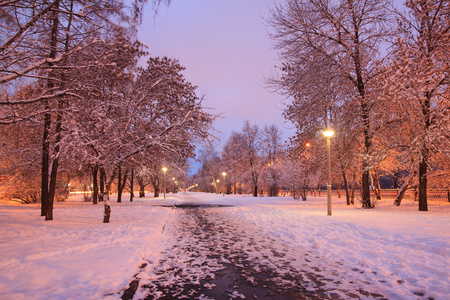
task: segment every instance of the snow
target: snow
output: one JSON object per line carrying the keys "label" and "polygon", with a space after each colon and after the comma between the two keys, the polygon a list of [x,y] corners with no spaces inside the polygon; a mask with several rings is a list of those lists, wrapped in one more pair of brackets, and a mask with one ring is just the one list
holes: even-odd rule
{"label": "snow", "polygon": [[[167,223],[177,217],[171,205],[183,203],[202,203],[235,205],[228,213],[237,220],[241,218],[253,224],[268,235],[280,242],[280,251],[283,244],[299,250],[298,255],[307,252],[315,259],[312,263],[317,268],[347,270],[345,278],[340,278],[344,288],[352,282],[364,282],[373,290],[394,299],[447,299],[450,294],[450,261],[448,251],[450,247],[450,203],[443,202],[429,203],[429,212],[418,212],[417,203],[404,201],[400,207],[393,206],[391,201],[381,201],[375,209],[367,210],[345,205],[344,199],[333,198],[333,216],[326,216],[326,199],[322,197],[308,197],[307,201],[295,200],[288,197],[259,197],[194,193],[181,193],[174,195],[169,193],[166,199],[149,197],[136,199],[130,203],[125,195],[123,203],[116,203],[113,195],[111,199],[111,223],[103,224],[103,206],[83,202],[82,196],[71,196],[68,201],[55,204],[54,221],[45,221],[40,216],[39,205],[0,204],[0,299],[118,299],[144,262],[160,261],[171,251],[174,241],[170,230],[164,228]],[[185,265],[189,258],[188,253],[175,260],[179,266]],[[140,273],[141,279],[149,282],[157,275]],[[242,295],[235,291],[232,297],[240,298]],[[144,297],[137,291],[135,298]],[[211,265],[212,271],[220,265]],[[147,266],[146,270],[159,269]],[[218,263],[227,262],[224,257]]]}

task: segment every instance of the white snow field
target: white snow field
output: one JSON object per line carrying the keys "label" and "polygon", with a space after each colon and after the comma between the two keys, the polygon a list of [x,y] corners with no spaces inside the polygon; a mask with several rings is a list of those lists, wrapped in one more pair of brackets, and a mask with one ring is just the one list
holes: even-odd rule
{"label": "white snow field", "polygon": [[318,260],[311,263],[319,266],[331,261],[350,271],[341,279],[343,289],[355,281],[364,282],[367,286],[391,299],[450,299],[450,202],[429,203],[429,212],[418,212],[417,203],[404,201],[400,207],[393,206],[392,201],[381,201],[375,209],[367,210],[345,205],[345,199],[333,198],[333,216],[327,216],[326,199],[322,197],[310,197],[305,201],[284,197],[252,197],[248,195],[219,195],[203,193],[167,194],[167,199],[148,197],[128,202],[127,195],[120,204],[112,197],[111,223],[103,224],[103,204],[84,203],[81,196],[72,196],[65,202],[55,204],[54,221],[44,221],[40,214],[40,205],[0,204],[0,299],[119,299],[143,262],[155,260],[170,249],[173,241],[169,230],[163,230],[166,223],[176,216],[169,205],[184,203],[227,204],[236,206],[230,210],[231,217],[245,219],[282,244],[299,249],[299,256],[306,251]]}

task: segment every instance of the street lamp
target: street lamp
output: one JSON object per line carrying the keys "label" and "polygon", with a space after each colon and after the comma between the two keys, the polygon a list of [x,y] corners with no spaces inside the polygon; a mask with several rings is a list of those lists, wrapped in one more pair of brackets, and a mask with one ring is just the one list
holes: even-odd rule
{"label": "street lamp", "polygon": [[225,176],[228,174],[225,172],[222,173],[223,177],[223,196],[225,196]]}
{"label": "street lamp", "polygon": [[163,181],[164,197],[165,200],[166,198],[166,193],[165,182],[166,184],[165,180],[165,176],[168,169],[165,167],[163,167],[162,170],[164,175],[163,178],[164,178]]}
{"label": "street lamp", "polygon": [[327,128],[327,129],[323,131],[323,135],[327,138],[327,143],[328,163],[328,176],[327,193],[328,191],[327,200],[327,215],[330,216],[332,215],[332,211],[331,192],[331,159],[330,148],[331,148],[330,144],[330,140],[333,135],[334,135],[334,131],[331,129]]}

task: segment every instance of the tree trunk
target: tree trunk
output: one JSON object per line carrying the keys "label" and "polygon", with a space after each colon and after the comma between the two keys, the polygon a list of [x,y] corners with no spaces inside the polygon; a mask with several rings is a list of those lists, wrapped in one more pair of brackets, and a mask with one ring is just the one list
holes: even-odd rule
{"label": "tree trunk", "polygon": [[154,188],[154,196],[155,198],[159,197],[160,191],[159,184],[160,186],[159,181],[159,177],[155,176],[152,180],[152,184]]}
{"label": "tree trunk", "polygon": [[394,189],[398,189],[398,185],[399,171],[397,171],[399,170],[395,171],[393,175],[394,177],[393,187]]}
{"label": "tree trunk", "polygon": [[346,201],[347,205],[350,205],[351,204],[350,199],[350,195],[348,182],[347,178],[346,173],[345,171],[342,171],[343,181],[344,179],[344,184],[346,195]]}
{"label": "tree trunk", "polygon": [[276,185],[272,185],[271,187],[270,185],[269,191],[269,195],[270,197],[274,197],[278,196],[278,186]]}
{"label": "tree trunk", "polygon": [[117,202],[120,203],[121,203],[122,194],[126,184],[127,178],[128,168],[125,172],[122,179],[121,171],[122,171],[120,166],[118,166],[118,193]]}
{"label": "tree trunk", "polygon": [[351,200],[351,204],[354,205],[355,203],[354,199],[355,199],[356,182],[356,175],[357,174],[353,173],[352,183]]}
{"label": "tree trunk", "polygon": [[[51,199],[50,192],[50,188],[51,178],[49,178],[50,160],[50,139],[49,141],[51,126],[51,113],[47,112],[44,116],[44,129],[42,161],[42,183],[41,181],[42,189],[42,201],[44,210],[45,220],[53,220],[53,203],[50,203]],[[51,21],[53,22],[52,27],[51,33],[50,50],[49,58],[52,59],[56,58],[57,52],[58,34],[59,16],[58,12],[59,4],[59,0],[55,5],[55,9],[52,14]],[[49,88],[54,88],[55,84],[50,79],[47,85]],[[50,110],[50,104],[46,100],[45,107],[46,111]],[[53,63],[49,63],[50,67]]]}
{"label": "tree trunk", "polygon": [[[49,171],[49,162],[50,158],[49,153],[49,149],[50,143],[49,138],[51,126],[51,114],[47,112],[44,116],[43,138],[42,147],[42,155],[41,178],[41,216],[46,216],[47,210],[49,205],[48,205]],[[47,99],[45,106],[46,110],[50,109]]]}
{"label": "tree trunk", "polygon": [[422,157],[419,166],[419,184],[418,188],[419,204],[419,211],[428,211],[427,198],[427,176],[428,160],[428,156],[429,152],[425,145],[424,148],[422,152]]}
{"label": "tree trunk", "polygon": [[303,189],[302,192],[302,200],[305,201],[307,200],[307,194],[306,189]]}
{"label": "tree trunk", "polygon": [[379,182],[379,178],[378,169],[375,169],[374,172],[374,189],[377,199],[377,200],[381,200],[381,187]]}
{"label": "tree trunk", "polygon": [[362,206],[364,208],[373,208],[370,198],[370,182],[369,177],[370,179],[370,175],[369,171],[363,171],[362,174],[362,186],[361,184]]}
{"label": "tree trunk", "polygon": [[138,177],[139,191],[139,197],[141,198],[145,197],[145,186],[143,177]]}
{"label": "tree trunk", "polygon": [[105,171],[103,167],[100,167],[99,172],[100,170],[100,193],[104,194],[105,192],[105,183],[106,175]]}
{"label": "tree trunk", "polygon": [[398,193],[394,202],[394,205],[399,206],[400,206],[402,200],[406,191],[410,184],[413,178],[416,174],[416,172],[413,172],[404,183],[402,187],[400,189]]}
{"label": "tree trunk", "polygon": [[341,197],[341,192],[342,194],[341,187],[341,183],[338,182],[337,185],[337,192],[339,200]]}
{"label": "tree trunk", "polygon": [[118,187],[117,203],[121,203],[122,189],[121,191],[122,181],[121,183],[122,179],[122,174],[121,167],[119,164],[118,169],[118,184],[117,189]]}
{"label": "tree trunk", "polygon": [[45,220],[53,220],[53,206],[55,197],[57,181],[57,174],[59,165],[60,151],[61,153],[60,146],[61,140],[62,122],[63,104],[62,100],[59,100],[58,107],[59,112],[57,116],[55,132],[56,134],[54,152],[54,156],[51,170],[49,186],[48,203]]}
{"label": "tree trunk", "polygon": [[134,197],[134,191],[133,193],[134,187],[133,189],[134,185],[134,168],[131,169],[130,186],[130,202],[132,202]]}
{"label": "tree trunk", "polygon": [[98,202],[98,172],[99,168],[97,164],[93,167],[93,203],[93,204],[97,204]]}
{"label": "tree trunk", "polygon": [[253,196],[256,197],[258,196],[258,189],[257,184],[254,184]]}

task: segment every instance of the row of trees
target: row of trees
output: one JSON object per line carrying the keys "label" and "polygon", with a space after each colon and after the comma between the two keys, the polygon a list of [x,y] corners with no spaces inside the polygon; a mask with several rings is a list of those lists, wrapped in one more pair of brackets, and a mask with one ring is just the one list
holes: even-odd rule
{"label": "row of trees", "polygon": [[[201,151],[199,160],[202,162],[202,167],[193,179],[199,186],[203,190],[217,190],[217,179],[221,180],[224,172],[227,185],[228,193],[232,190],[235,192],[242,189],[242,185],[251,186],[252,194],[257,197],[260,188],[268,186],[272,196],[276,195],[279,189],[278,184],[281,174],[274,164],[277,160],[282,151],[281,133],[279,129],[274,125],[261,128],[257,125],[252,124],[248,121],[245,121],[241,132],[233,132],[226,143],[221,154],[216,152],[212,143],[206,145],[206,147]],[[266,168],[273,165],[274,167]]]}
{"label": "row of trees", "polygon": [[[197,174],[190,178],[191,190],[221,193],[248,194],[266,196],[292,195],[296,200],[300,197],[306,200],[308,191],[319,196],[321,189],[326,189],[328,177],[327,170],[327,144],[325,138],[320,135],[315,139],[301,146],[302,148],[294,142],[289,145],[282,141],[282,131],[275,125],[261,127],[246,120],[240,132],[233,132],[220,151],[216,151],[214,143],[207,143],[201,151],[198,159],[202,164]],[[336,191],[339,198],[345,194],[347,205],[362,204],[361,175],[361,170],[358,165],[352,165],[353,160],[346,160],[350,165],[344,170],[343,166],[344,158],[343,154],[353,153],[353,149],[340,149],[339,138],[333,142],[334,150],[332,154],[332,184]],[[396,204],[399,205],[406,192],[400,188],[406,185],[411,186],[412,173],[404,172],[393,173],[380,168],[372,171],[370,177],[371,205],[375,206],[377,201],[381,200],[381,189],[398,189]],[[443,189],[443,185],[437,177],[433,177],[433,188]],[[415,200],[418,194],[417,186],[412,186],[415,190]]]}
{"label": "row of trees", "polygon": [[[272,30],[271,35],[280,54],[282,65],[279,76],[272,78],[269,83],[277,91],[290,99],[284,111],[285,117],[294,123],[297,129],[293,150],[299,156],[304,155],[306,142],[316,146],[323,143],[320,131],[330,126],[337,132],[332,142],[334,172],[338,170],[347,187],[349,175],[357,174],[362,190],[363,207],[371,209],[370,186],[377,187],[379,174],[391,174],[394,178],[407,175],[397,199],[398,206],[407,187],[417,186],[419,197],[419,210],[427,211],[427,191],[428,187],[449,187],[450,119],[449,81],[450,27],[450,2],[442,0],[407,0],[404,7],[397,10],[389,0],[341,0],[337,1],[315,0],[286,0],[273,9],[267,21]],[[312,156],[322,155],[313,151]]]}
{"label": "row of trees", "polygon": [[[206,137],[213,118],[209,113],[205,112],[192,84],[186,81],[181,73],[184,69],[178,61],[166,58],[151,57],[142,68],[137,62],[147,54],[144,47],[136,38],[136,26],[139,22],[145,0],[135,0],[129,8],[120,1],[73,0],[41,0],[25,1],[1,1],[0,74],[2,93],[0,104],[1,174],[8,175],[9,188],[3,189],[8,197],[41,200],[42,214],[46,220],[53,220],[53,203],[58,195],[58,189],[68,189],[62,182],[68,183],[71,178],[92,173],[93,199],[95,204],[99,190],[106,196],[116,178],[118,189],[122,190],[127,179],[136,177],[141,185],[152,183],[158,193],[158,182],[162,165],[172,165],[180,170],[186,163],[186,159],[194,154],[194,141]],[[162,1],[152,1],[157,5]]]}
{"label": "row of trees", "polygon": [[192,179],[193,186],[204,191],[235,193],[250,193],[254,196],[263,195],[276,196],[282,193],[289,193],[297,198],[301,195],[306,198],[306,190],[319,188],[325,184],[326,169],[325,162],[326,148],[324,143],[299,155],[287,146],[282,140],[282,131],[275,125],[266,125],[262,127],[245,120],[241,132],[233,132],[219,153],[215,150],[214,143],[207,144],[201,152],[199,159],[202,165],[199,171]]}

